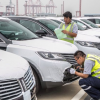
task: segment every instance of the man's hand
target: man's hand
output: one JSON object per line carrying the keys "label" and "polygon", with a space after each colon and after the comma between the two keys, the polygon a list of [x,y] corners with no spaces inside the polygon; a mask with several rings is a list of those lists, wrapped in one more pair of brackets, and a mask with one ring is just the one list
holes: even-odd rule
{"label": "man's hand", "polygon": [[83,72],[84,68],[81,68],[79,65],[78,67],[77,65],[76,70],[78,69]]}
{"label": "man's hand", "polygon": [[68,34],[68,31],[67,30],[63,30],[61,31],[65,34]]}
{"label": "man's hand", "polygon": [[76,71],[74,70],[76,69],[70,68],[70,74],[75,74]]}
{"label": "man's hand", "polygon": [[76,37],[78,35],[75,33],[73,33],[66,30],[62,30],[63,33],[68,35],[72,37]]}

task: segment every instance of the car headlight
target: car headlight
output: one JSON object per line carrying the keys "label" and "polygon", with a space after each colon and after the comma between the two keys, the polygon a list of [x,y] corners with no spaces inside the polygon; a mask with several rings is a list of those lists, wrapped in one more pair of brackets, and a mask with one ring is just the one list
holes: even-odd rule
{"label": "car headlight", "polygon": [[76,41],[76,43],[80,44],[82,46],[93,47],[97,47],[93,44],[95,43],[90,42],[80,41]]}
{"label": "car headlight", "polygon": [[38,52],[38,54],[42,57],[46,59],[53,60],[61,60],[66,61],[66,60],[61,54],[48,52]]}
{"label": "car headlight", "polygon": [[95,36],[98,37],[100,40],[100,36]]}

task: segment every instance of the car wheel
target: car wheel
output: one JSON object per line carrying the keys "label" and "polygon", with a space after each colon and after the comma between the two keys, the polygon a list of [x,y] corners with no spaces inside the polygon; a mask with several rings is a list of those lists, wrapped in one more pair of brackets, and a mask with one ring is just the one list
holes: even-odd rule
{"label": "car wheel", "polygon": [[35,76],[36,86],[36,92],[37,94],[40,88],[40,82],[38,77],[35,71],[33,69],[34,78]]}

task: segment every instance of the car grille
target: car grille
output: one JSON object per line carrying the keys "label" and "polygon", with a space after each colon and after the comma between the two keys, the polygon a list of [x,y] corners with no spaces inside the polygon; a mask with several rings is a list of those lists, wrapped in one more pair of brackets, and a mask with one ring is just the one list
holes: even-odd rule
{"label": "car grille", "polygon": [[17,97],[21,95],[21,89],[19,84],[17,80],[8,80],[4,81],[0,81],[0,100],[12,100],[12,99]]}
{"label": "car grille", "polygon": [[61,54],[66,60],[68,62],[71,64],[76,64],[77,63],[74,58],[74,54]]}
{"label": "car grille", "polygon": [[27,88],[27,89],[31,89],[30,90],[34,87],[34,82],[32,69],[29,67],[29,68],[25,75],[24,76],[24,81]]}

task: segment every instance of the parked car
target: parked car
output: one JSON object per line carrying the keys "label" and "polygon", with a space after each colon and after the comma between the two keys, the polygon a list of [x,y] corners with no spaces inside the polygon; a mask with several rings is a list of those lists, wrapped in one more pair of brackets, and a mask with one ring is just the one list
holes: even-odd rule
{"label": "parked car", "polygon": [[[37,18],[33,19],[34,18],[24,17],[9,17],[9,18],[18,22],[30,30],[34,33],[35,33],[40,36],[46,36],[45,38],[47,37],[57,38],[54,33],[55,28],[58,28],[59,26],[60,25],[55,22],[46,18],[39,18],[41,17]],[[95,32],[92,32],[92,30],[86,30],[79,25],[78,24],[78,28],[79,30],[78,35],[75,39],[75,40],[74,44],[77,46],[79,50],[83,50],[86,54],[90,53],[100,55],[100,49],[99,45],[100,43],[100,39],[99,39],[100,34],[96,34],[99,35],[98,37],[96,36],[95,38],[94,34],[95,36]],[[47,38],[49,39],[51,38]]]}
{"label": "parked car", "polygon": [[[74,76],[71,78],[64,81],[63,80],[64,76],[63,74],[66,69],[71,67],[73,63],[74,65],[76,62],[74,58],[74,53],[78,50],[76,46],[70,43],[55,39],[41,38],[36,35],[32,32],[28,30],[28,29],[17,23],[9,19],[5,18],[0,18],[0,40],[1,38],[0,47],[1,49],[5,49],[5,50],[16,54],[21,56],[27,60],[32,68],[36,81],[36,87],[38,92],[39,87],[41,86],[44,88],[49,88],[61,85],[68,84],[78,79],[79,78],[78,76]],[[28,20],[25,20],[19,21],[23,23],[25,23],[23,22]],[[28,25],[30,26],[31,25],[27,22]],[[24,18],[25,17],[21,18],[24,19]],[[38,29],[40,28],[38,27],[37,27]]]}
{"label": "parked car", "polygon": [[82,18],[78,17],[80,18],[73,18],[73,22],[74,21],[78,24],[85,28],[86,29],[94,29],[92,28],[99,29],[100,31],[99,27],[92,22],[86,19],[84,18],[86,17],[80,17]]}
{"label": "parked car", "polygon": [[[100,30],[99,27],[92,22],[88,20],[87,21],[87,17],[73,17],[72,20],[82,27],[86,30],[91,29],[95,29],[93,28],[98,29]],[[64,18],[63,17],[59,17],[56,19],[54,20],[58,20],[62,22],[63,21],[64,23]]]}
{"label": "parked car", "polygon": [[92,22],[100,27],[100,17],[86,17],[84,18]]}
{"label": "parked car", "polygon": [[[75,21],[77,23],[78,29],[79,29],[78,34],[82,34],[87,35],[95,36],[100,38],[100,29],[98,28],[90,28],[83,22],[76,20],[72,20]],[[53,21],[58,22],[58,24],[61,23],[59,24],[64,23],[63,17],[53,18],[52,16],[52,19],[51,18],[50,16],[50,20],[52,20],[53,19]],[[48,18],[47,17],[47,19],[48,19]],[[58,21],[55,21],[56,20]],[[93,23],[93,25],[94,25],[94,24]]]}
{"label": "parked car", "polygon": [[[35,79],[33,75],[33,73],[29,64],[26,60],[17,55],[1,50],[0,51],[0,100],[37,100],[36,95],[36,86]],[[0,45],[1,43],[3,44],[4,42],[0,37]]]}

